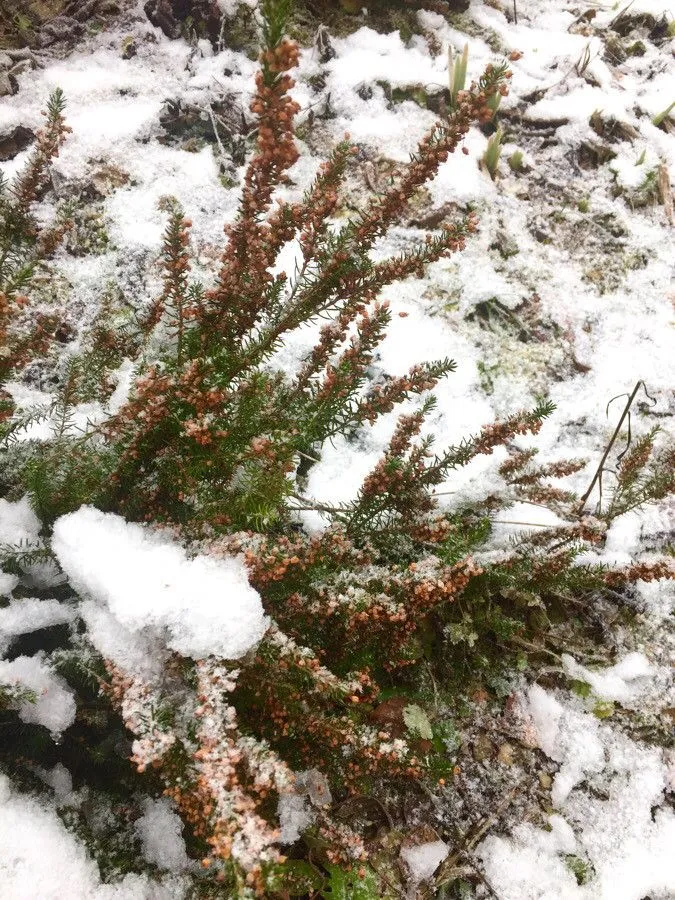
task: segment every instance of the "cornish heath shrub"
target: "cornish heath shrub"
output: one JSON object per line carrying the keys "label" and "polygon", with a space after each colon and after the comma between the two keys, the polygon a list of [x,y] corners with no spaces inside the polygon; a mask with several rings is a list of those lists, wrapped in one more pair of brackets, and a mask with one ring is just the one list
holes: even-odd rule
{"label": "cornish heath shrub", "polygon": [[[420,430],[435,401],[429,391],[455,367],[451,359],[423,364],[373,387],[367,370],[391,320],[389,306],[379,300],[382,289],[461,249],[478,225],[473,214],[443,228],[414,249],[375,263],[370,251],[459,145],[473,123],[491,118],[495,97],[506,93],[509,74],[505,65],[488,66],[478,82],[457,93],[448,119],[434,126],[392,184],[342,225],[336,224],[342,184],[353,150],[348,138],[337,145],[300,202],[274,199],[298,155],[292,134],[298,106],[289,94],[299,48],[284,36],[288,10],[282,0],[265,0],[261,61],[251,108],[258,120],[256,147],[245,173],[237,216],[228,229],[215,285],[207,290],[190,275],[190,219],[172,202],[162,248],[163,288],[132,339],[124,343],[107,321],[97,321],[84,354],[70,363],[58,403],[65,423],[87,377],[102,380],[120,363],[122,345],[136,354],[137,376],[127,401],[102,423],[79,435],[64,427],[24,461],[20,481],[46,526],[86,502],[130,520],[162,523],[195,551],[221,557],[242,554],[271,624],[257,647],[241,660],[191,659],[170,653],[161,674],[126,670],[89,652],[87,667],[105,699],[82,686],[82,643],[63,655],[62,670],[90,706],[112,703],[134,740],[132,760],[138,773],[173,799],[190,830],[190,854],[202,860],[204,896],[288,896],[330,891],[351,867],[373,896],[385,896],[369,866],[368,830],[335,814],[345,796],[396,798],[407,782],[435,792],[452,769],[443,721],[431,712],[431,690],[440,691],[447,707],[454,692],[546,634],[549,602],[620,592],[630,580],[672,577],[672,569],[662,561],[610,573],[600,566],[574,565],[580,551],[600,542],[614,516],[675,490],[672,451],[659,449],[654,433],[640,440],[621,462],[615,499],[604,514],[586,514],[574,495],[548,482],[581,470],[581,459],[536,466],[535,451],[517,449],[517,436],[536,433],[553,407],[545,401],[438,452]],[[353,434],[417,395],[419,407],[399,418],[388,446],[352,501],[333,508],[304,496],[299,475],[320,458],[322,446],[337,434]],[[500,471],[507,488],[449,514],[439,511],[434,490],[452,471],[499,447],[509,451]],[[555,509],[564,524],[528,535],[498,557],[481,557],[495,512],[519,498]],[[26,215],[37,184],[65,133],[60,96],[54,95],[30,175],[14,189],[10,205]],[[324,319],[316,344],[292,377],[274,366],[274,356],[292,331]],[[304,810],[302,837],[288,861],[280,851],[278,815],[291,796]],[[310,537],[297,526],[294,509],[319,509],[330,521],[324,533]],[[11,239],[31,265],[38,238],[20,221]],[[294,273],[273,274],[279,252],[294,240],[300,253]],[[12,273],[2,273],[2,328],[17,296]]]}

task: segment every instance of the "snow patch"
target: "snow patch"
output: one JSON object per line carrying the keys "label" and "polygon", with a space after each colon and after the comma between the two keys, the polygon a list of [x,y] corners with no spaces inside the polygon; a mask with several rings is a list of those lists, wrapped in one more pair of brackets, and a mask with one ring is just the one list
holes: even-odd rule
{"label": "snow patch", "polygon": [[[660,900],[675,896],[675,868],[672,851],[675,841],[675,813],[663,803],[669,774],[660,749],[637,744],[613,728],[578,710],[575,698],[556,698],[535,684],[527,691],[527,706],[537,733],[539,744],[546,755],[562,764],[552,789],[552,800],[561,812],[548,818],[548,831],[529,824],[517,824],[509,836],[490,835],[478,849],[487,879],[500,900],[642,900],[647,896]],[[636,653],[616,666],[624,677],[647,670]],[[584,875],[579,885],[574,873],[582,870]]]}
{"label": "snow patch", "polygon": [[249,585],[243,561],[235,558],[219,559],[200,555],[190,559],[179,544],[140,525],[126,522],[122,517],[85,506],[76,512],[61,517],[54,525],[52,548],[74,588],[109,610],[122,626],[133,633],[146,630],[167,634],[167,647],[197,660],[211,655],[232,659],[241,657],[262,638],[267,626],[259,594]]}
{"label": "snow patch", "polygon": [[409,869],[411,881],[416,884],[431,878],[438,867],[447,856],[449,852],[449,846],[440,840],[413,846],[401,848],[401,857]]}
{"label": "snow patch", "polygon": [[0,684],[31,692],[33,698],[22,700],[17,707],[19,716],[24,723],[44,725],[56,740],[74,721],[76,714],[76,706],[73,693],[66,684],[52,669],[40,653],[32,657],[20,656],[11,661],[0,660]]}
{"label": "snow patch", "polygon": [[34,798],[14,793],[6,776],[0,775],[0,891],[6,900],[62,900],[66,897],[70,900],[178,900],[185,895],[185,886],[178,878],[172,878],[163,883],[153,882],[139,875],[127,875],[120,882],[102,885],[96,863],[89,857],[85,848],[62,824],[53,807]]}
{"label": "snow patch", "polygon": [[162,869],[173,872],[180,872],[188,867],[189,861],[182,833],[183,823],[175,811],[172,802],[167,798],[154,799],[145,798],[143,815],[136,821],[136,829],[142,844],[143,853],[146,860]]}

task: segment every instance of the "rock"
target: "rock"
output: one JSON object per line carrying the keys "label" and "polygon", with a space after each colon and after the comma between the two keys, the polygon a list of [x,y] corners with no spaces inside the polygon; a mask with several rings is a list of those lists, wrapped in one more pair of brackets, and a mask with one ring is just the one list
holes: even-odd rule
{"label": "rock", "polygon": [[160,28],[165,35],[171,39],[176,39],[180,37],[181,29],[181,24],[174,14],[172,3],[167,0],[149,0],[144,6],[144,10],[148,18],[153,25]]}
{"label": "rock", "polygon": [[519,254],[519,248],[514,238],[509,235],[503,230],[498,230],[495,237],[495,240],[489,249],[497,249],[504,260]]}
{"label": "rock", "polygon": [[16,78],[20,75],[36,67],[32,59],[24,59],[15,63],[9,71],[10,77]]}
{"label": "rock", "polygon": [[0,70],[7,69],[11,68],[12,64],[12,59],[7,53],[0,51]]}
{"label": "rock", "polygon": [[75,18],[71,16],[62,15],[57,17],[43,26],[35,36],[35,44],[38,48],[43,49],[51,46],[57,44],[77,41],[84,33],[85,26]]}
{"label": "rock", "polygon": [[514,755],[515,751],[514,746],[506,742],[500,746],[497,757],[499,762],[507,766],[512,766],[515,761]]}
{"label": "rock", "polygon": [[18,85],[15,78],[11,74],[4,70],[0,70],[0,97],[15,94],[18,90]]}
{"label": "rock", "polygon": [[473,742],[472,750],[474,759],[479,762],[492,758],[495,754],[495,749],[493,744],[487,734],[482,733],[477,736]]}
{"label": "rock", "polygon": [[162,30],[165,35],[173,40],[181,36],[184,24],[189,19],[190,27],[198,37],[208,37],[214,45],[220,36],[221,14],[217,0],[148,0],[144,6],[144,10],[151,23]]}
{"label": "rock", "polygon": [[89,193],[98,198],[104,198],[113,193],[116,189],[129,183],[129,174],[111,164],[107,164],[102,166],[93,173],[90,180],[90,188]]}
{"label": "rock", "polygon": [[35,137],[34,131],[21,125],[19,125],[0,133],[0,161],[6,161],[12,159],[23,150],[28,147]]}

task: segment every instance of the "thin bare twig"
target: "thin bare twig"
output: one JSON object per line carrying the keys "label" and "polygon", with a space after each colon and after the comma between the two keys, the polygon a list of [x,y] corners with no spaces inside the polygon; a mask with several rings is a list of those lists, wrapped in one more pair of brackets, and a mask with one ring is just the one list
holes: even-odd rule
{"label": "thin bare twig", "polygon": [[[622,426],[625,420],[629,415],[632,404],[641,386],[646,390],[644,383],[641,379],[636,384],[633,390],[629,396],[620,418],[594,474],[588,489],[581,498],[578,508],[579,515],[583,512],[585,505],[593,490],[596,484],[601,480],[606,461],[619,435]],[[609,403],[613,402],[616,397],[609,401]]]}

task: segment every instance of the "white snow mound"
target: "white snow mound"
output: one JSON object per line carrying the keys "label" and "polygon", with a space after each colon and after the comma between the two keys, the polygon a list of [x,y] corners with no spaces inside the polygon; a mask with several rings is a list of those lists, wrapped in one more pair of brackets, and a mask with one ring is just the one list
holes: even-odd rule
{"label": "white snow mound", "polygon": [[54,525],[52,548],[72,585],[79,593],[108,608],[115,618],[132,633],[144,630],[166,632],[166,646],[183,655],[198,659],[213,655],[229,659],[240,658],[262,638],[268,625],[259,595],[249,584],[243,560],[234,558],[220,559],[199,555],[191,559],[179,544],[140,525],[126,522],[122,517],[85,506],[78,511],[59,518]]}
{"label": "white snow mound", "polygon": [[31,657],[20,656],[10,661],[0,659],[0,684],[28,691],[32,696],[20,702],[18,706],[18,714],[22,721],[29,724],[40,724],[47,728],[56,740],[76,719],[76,706],[73,694],[63,679],[58,676],[44,659],[42,653]]}
{"label": "white snow mound", "polygon": [[35,798],[14,793],[6,776],[0,773],[0,893],[5,900],[96,900],[178,900],[185,895],[185,885],[174,877],[162,883],[152,881],[144,876],[130,874],[114,884],[102,884],[96,863],[90,858],[84,845],[72,834],[68,832],[50,804],[41,802]]}

